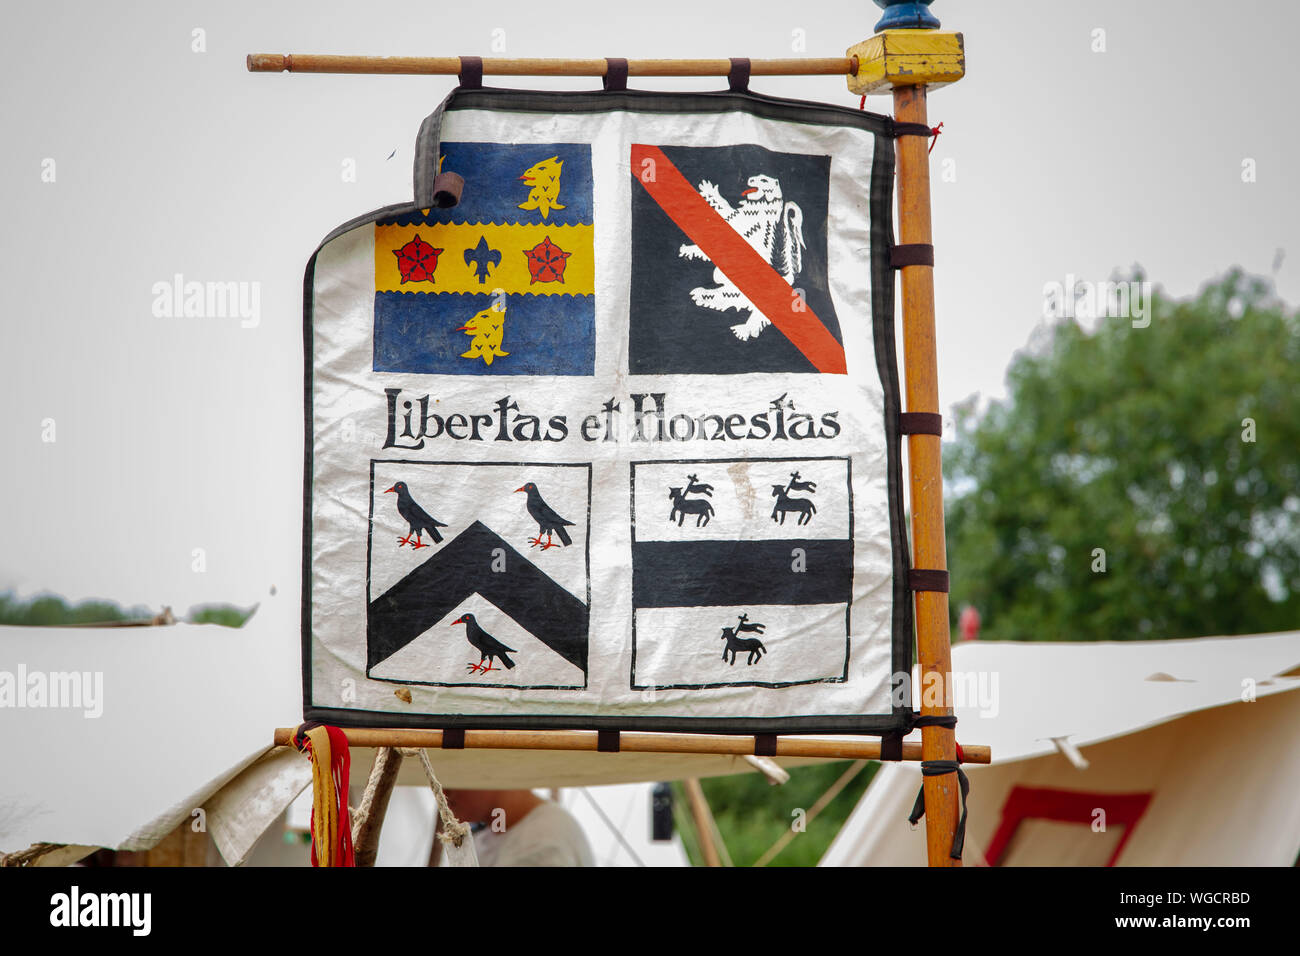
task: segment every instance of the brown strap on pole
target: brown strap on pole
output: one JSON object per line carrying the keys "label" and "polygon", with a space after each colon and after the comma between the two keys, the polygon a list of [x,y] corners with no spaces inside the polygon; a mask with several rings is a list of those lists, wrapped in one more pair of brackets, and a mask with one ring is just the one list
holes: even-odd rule
{"label": "brown strap on pole", "polygon": [[442,749],[465,749],[465,729],[444,729],[442,739]]}
{"label": "brown strap on pole", "polygon": [[751,73],[751,63],[749,58],[730,58],[731,67],[728,75],[729,89],[733,92],[747,92]]}
{"label": "brown strap on pole", "polygon": [[599,730],[597,733],[597,751],[607,753],[618,753],[620,750],[620,731],[614,730]]}
{"label": "brown strap on pole", "polygon": [[476,89],[482,87],[483,67],[482,57],[472,56],[460,56],[460,70],[458,78],[460,87],[467,89]]}
{"label": "brown strap on pole", "polygon": [[775,757],[777,752],[777,735],[773,734],[760,734],[755,736],[754,755],[762,757]]}
{"label": "brown strap on pole", "polygon": [[606,70],[602,80],[603,89],[607,91],[623,91],[627,89],[628,71],[628,60],[624,58],[606,58]]}

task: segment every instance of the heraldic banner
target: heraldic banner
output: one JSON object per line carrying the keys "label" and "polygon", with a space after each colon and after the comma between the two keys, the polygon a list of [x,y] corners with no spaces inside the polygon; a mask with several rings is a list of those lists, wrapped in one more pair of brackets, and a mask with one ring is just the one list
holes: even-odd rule
{"label": "heraldic banner", "polygon": [[[416,146],[416,201],[375,211],[335,229],[311,257],[304,285],[306,404],[303,630],[305,717],[350,726],[890,733],[908,726],[912,629],[899,469],[898,390],[889,253],[894,156],[891,120],[864,111],[740,93],[544,92],[460,88],[424,123]],[[432,188],[453,173],[464,179],[459,198]]]}

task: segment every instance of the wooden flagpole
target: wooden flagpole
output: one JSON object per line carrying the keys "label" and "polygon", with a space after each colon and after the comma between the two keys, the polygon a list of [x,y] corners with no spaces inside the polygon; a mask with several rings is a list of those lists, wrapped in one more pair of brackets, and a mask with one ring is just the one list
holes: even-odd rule
{"label": "wooden flagpole", "polygon": [[[938,31],[939,23],[928,11],[929,1],[910,3],[877,0],[886,11],[873,37],[847,51],[859,58],[859,73],[848,80],[850,90],[859,94],[892,93],[897,122],[928,127],[927,88],[954,82],[964,76],[964,45],[962,35]],[[914,264],[901,267],[905,407],[908,412],[938,413],[933,264]],[[941,435],[911,434],[908,439],[912,524],[913,568],[947,572],[941,461]],[[950,626],[947,591],[920,590],[914,594],[920,686],[914,689],[923,716],[952,714]],[[899,244],[932,246],[928,141],[921,135],[899,135],[897,142]],[[949,773],[923,777],[928,863],[934,867],[961,866],[951,853],[960,812],[958,776]],[[922,727],[922,761],[957,759],[955,731],[949,727]],[[969,749],[963,748],[965,760],[971,763]]]}
{"label": "wooden flagpole", "polygon": [[[917,265],[901,269],[906,409],[912,412],[938,412],[934,305],[933,266]],[[942,485],[940,436],[915,434],[908,437],[914,567],[946,571],[946,547]],[[938,591],[918,591],[915,596],[916,623],[922,716],[952,714],[950,637],[948,595]],[[901,244],[932,243],[927,146],[925,139],[909,136],[898,139],[899,220]],[[958,780],[955,774],[924,778],[928,858],[931,866],[960,866],[949,855],[958,818]],[[896,117],[900,122],[927,123],[925,86],[905,86],[894,89]],[[949,728],[927,727],[922,728],[922,760],[952,760],[956,758],[955,731]]]}

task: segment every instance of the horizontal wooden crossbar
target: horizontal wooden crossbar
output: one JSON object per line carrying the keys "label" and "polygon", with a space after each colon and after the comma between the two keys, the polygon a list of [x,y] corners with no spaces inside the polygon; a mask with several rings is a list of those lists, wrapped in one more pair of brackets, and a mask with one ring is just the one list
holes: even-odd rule
{"label": "horizontal wooden crossbar", "polygon": [[[391,57],[303,54],[249,54],[246,61],[248,72],[440,75],[457,75],[462,71],[461,57]],[[604,77],[608,62],[602,58],[573,59],[561,58],[482,58],[483,75],[524,76],[583,76]],[[834,75],[853,76],[858,70],[857,56],[819,58],[754,59],[749,61],[751,76]],[[733,67],[730,58],[709,59],[628,59],[628,76],[727,76]]]}
{"label": "horizontal wooden crossbar", "polygon": [[[756,752],[754,736],[656,733],[627,731],[620,734],[620,752],[685,754],[752,755]],[[597,731],[535,731],[469,730],[463,732],[465,749],[547,750],[556,751],[598,751]],[[775,738],[775,757],[815,757],[837,759],[880,759],[881,743],[877,738],[834,739],[822,737],[781,736]],[[444,731],[424,729],[342,728],[353,747],[443,748]],[[988,764],[991,760],[991,748],[984,745],[963,745],[964,762],[971,764]],[[906,762],[922,760],[921,743],[903,742],[902,757]],[[289,746],[294,728],[277,728],[274,733],[274,745]]]}

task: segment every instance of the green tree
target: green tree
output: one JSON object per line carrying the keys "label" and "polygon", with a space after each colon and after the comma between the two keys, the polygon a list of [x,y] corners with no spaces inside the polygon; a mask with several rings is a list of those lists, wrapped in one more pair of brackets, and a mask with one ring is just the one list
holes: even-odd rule
{"label": "green tree", "polygon": [[151,617],[152,612],[145,608],[140,607],[125,609],[112,602],[96,600],[86,600],[74,605],[68,604],[60,595],[44,594],[25,600],[18,599],[10,592],[0,593],[0,625],[27,626],[61,626],[113,622]]}
{"label": "green tree", "polygon": [[232,605],[222,604],[220,605],[204,605],[191,608],[188,619],[190,623],[201,624],[213,624],[235,628],[242,627],[251,616],[256,608],[239,608]]}
{"label": "green tree", "polygon": [[[706,779],[700,783],[734,866],[751,866],[796,823],[795,810],[807,813],[850,766],[846,761],[790,768],[790,781],[774,787],[758,772]],[[824,809],[767,865],[774,866],[815,866],[848,818],[880,765],[873,761],[861,769]],[[679,783],[674,785],[675,818],[688,857],[694,867],[704,865],[684,789]]]}
{"label": "green tree", "polygon": [[[142,606],[124,608],[112,602],[100,600],[84,600],[74,606],[58,595],[44,594],[24,600],[18,598],[11,592],[0,592],[0,625],[19,626],[62,626],[111,623],[126,621],[148,621],[156,615],[154,611]],[[239,608],[225,603],[191,607],[189,623],[208,623],[237,628],[242,626],[257,608]]]}
{"label": "green tree", "polygon": [[971,401],[957,411],[955,444],[944,449],[953,615],[967,602],[980,610],[987,639],[1050,640],[1124,640],[1263,632],[1297,627],[1300,615],[1300,324],[1266,282],[1234,270],[1185,301],[1154,292],[1149,327],[1135,328],[1128,319],[1106,318],[1089,331],[1071,319],[1052,323],[1014,361],[1008,372],[1008,398],[978,413]]}

